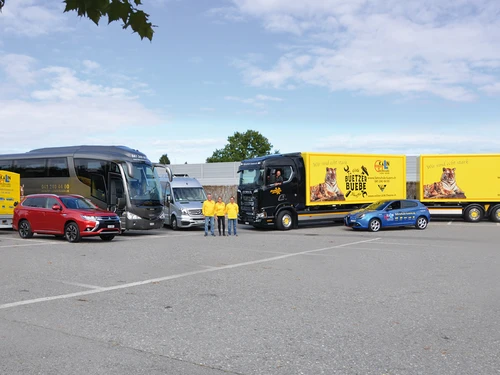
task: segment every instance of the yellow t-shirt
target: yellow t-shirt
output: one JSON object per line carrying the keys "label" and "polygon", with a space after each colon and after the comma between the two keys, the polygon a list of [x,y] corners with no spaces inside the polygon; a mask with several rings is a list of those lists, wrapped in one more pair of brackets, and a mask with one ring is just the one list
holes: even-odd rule
{"label": "yellow t-shirt", "polygon": [[225,206],[226,206],[224,202],[216,202],[215,207],[215,216],[225,216]]}
{"label": "yellow t-shirt", "polygon": [[212,201],[206,200],[205,200],[202,206],[202,214],[207,217],[213,217],[215,213],[215,201],[211,200]]}
{"label": "yellow t-shirt", "polygon": [[229,220],[230,219],[237,219],[238,211],[239,213],[239,208],[237,204],[235,203],[228,203],[226,206],[226,212]]}

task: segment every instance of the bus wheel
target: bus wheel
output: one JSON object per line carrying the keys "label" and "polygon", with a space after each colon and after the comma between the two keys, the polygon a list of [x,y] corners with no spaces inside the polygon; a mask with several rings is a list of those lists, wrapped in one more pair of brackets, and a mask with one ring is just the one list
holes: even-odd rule
{"label": "bus wheel", "polygon": [[178,225],[177,220],[175,215],[172,215],[171,218],[171,226],[172,230],[178,230]]}
{"label": "bus wheel", "polygon": [[68,242],[74,243],[79,242],[81,238],[79,229],[78,225],[74,222],[68,222],[70,223],[66,224],[65,231],[65,236]]}
{"label": "bus wheel", "polygon": [[478,222],[482,220],[483,216],[483,211],[481,207],[479,206],[471,206],[466,209],[464,213],[464,219],[469,222]]}
{"label": "bus wheel", "polygon": [[33,237],[33,233],[31,229],[30,223],[26,220],[22,220],[19,224],[18,227],[18,231],[21,238],[25,239]]}
{"label": "bus wheel", "polygon": [[492,208],[490,214],[490,220],[494,222],[500,222],[500,205],[499,205]]}
{"label": "bus wheel", "polygon": [[290,212],[291,211],[284,211],[280,212],[277,217],[276,225],[277,229],[282,230],[288,230],[292,228],[293,224],[293,218]]}

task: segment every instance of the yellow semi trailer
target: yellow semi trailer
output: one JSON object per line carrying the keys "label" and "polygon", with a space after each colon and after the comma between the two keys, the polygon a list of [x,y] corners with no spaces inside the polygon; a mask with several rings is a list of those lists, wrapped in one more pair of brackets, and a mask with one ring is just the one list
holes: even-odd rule
{"label": "yellow semi trailer", "polygon": [[0,170],[0,228],[12,228],[12,221],[15,204],[19,203],[20,199],[20,174],[12,172]]}
{"label": "yellow semi trailer", "polygon": [[443,154],[439,155],[420,155],[417,159],[417,198],[428,207],[432,216],[445,216],[453,215],[462,216],[466,221],[477,222],[486,217],[495,222],[500,222],[500,154]]}

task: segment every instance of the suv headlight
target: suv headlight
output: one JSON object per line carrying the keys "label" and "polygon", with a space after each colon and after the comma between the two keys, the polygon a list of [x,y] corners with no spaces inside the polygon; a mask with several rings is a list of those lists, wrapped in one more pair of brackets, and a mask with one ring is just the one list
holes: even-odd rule
{"label": "suv headlight", "polygon": [[84,220],[91,221],[98,221],[98,218],[95,216],[85,215],[81,215],[81,216]]}

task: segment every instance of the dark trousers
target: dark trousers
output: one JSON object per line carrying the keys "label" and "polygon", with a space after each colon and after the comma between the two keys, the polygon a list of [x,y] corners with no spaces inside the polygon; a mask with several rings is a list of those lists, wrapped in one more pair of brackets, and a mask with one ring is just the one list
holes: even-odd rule
{"label": "dark trousers", "polygon": [[[219,235],[224,234],[225,236],[225,216],[218,216],[217,219],[217,223],[218,227]],[[221,225],[222,227],[222,233],[221,230]]]}

